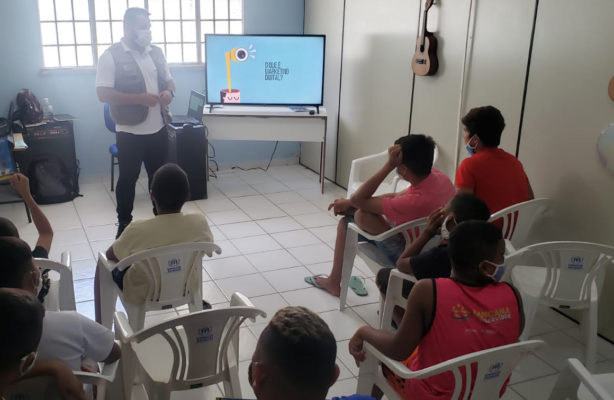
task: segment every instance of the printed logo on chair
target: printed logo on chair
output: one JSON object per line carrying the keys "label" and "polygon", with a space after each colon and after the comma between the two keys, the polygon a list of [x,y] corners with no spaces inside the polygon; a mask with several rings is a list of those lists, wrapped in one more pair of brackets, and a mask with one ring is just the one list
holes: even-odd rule
{"label": "printed logo on chair", "polygon": [[199,328],[197,332],[196,341],[198,343],[202,343],[207,342],[213,340],[214,334],[213,336],[212,328],[210,327],[202,327],[204,328]]}
{"label": "printed logo on chair", "polygon": [[572,269],[577,270],[583,269],[583,257],[579,256],[574,256],[570,258],[570,262],[568,264],[568,269]]}
{"label": "printed logo on chair", "polygon": [[180,263],[181,262],[180,259],[172,259],[168,261],[167,273],[171,273],[180,271],[182,267]]}
{"label": "printed logo on chair", "polygon": [[488,368],[488,372],[484,375],[484,380],[492,379],[497,378],[500,376],[501,372],[502,363],[498,362],[498,363],[493,364]]}

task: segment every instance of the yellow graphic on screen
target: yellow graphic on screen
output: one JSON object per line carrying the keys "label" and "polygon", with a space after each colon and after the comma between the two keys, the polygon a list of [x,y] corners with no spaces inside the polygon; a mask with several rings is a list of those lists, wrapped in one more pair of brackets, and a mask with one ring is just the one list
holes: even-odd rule
{"label": "yellow graphic on screen", "polygon": [[220,91],[221,103],[240,103],[240,89],[232,89],[231,68],[231,61],[236,62],[244,62],[251,58],[255,58],[254,54],[256,51],[253,47],[251,43],[247,49],[241,47],[237,47],[225,53],[226,67],[228,87],[227,89],[221,89]]}

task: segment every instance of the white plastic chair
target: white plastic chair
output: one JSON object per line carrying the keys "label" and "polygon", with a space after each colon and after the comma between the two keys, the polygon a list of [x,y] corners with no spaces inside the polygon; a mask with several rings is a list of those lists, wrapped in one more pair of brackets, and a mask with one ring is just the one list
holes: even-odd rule
{"label": "white plastic chair", "polygon": [[[50,400],[60,400],[61,398],[57,390],[55,383],[51,377],[47,376],[41,376],[22,380],[8,387],[3,394],[6,400],[37,400],[41,399]],[[93,392],[93,387],[96,386],[97,390],[96,400],[104,400],[108,385],[114,382],[120,360],[109,364],[105,364],[99,363],[101,373],[92,373],[80,371],[73,371],[74,375],[83,383],[87,399],[94,399]]]}
{"label": "white plastic chair", "polygon": [[[418,371],[412,371],[403,364],[384,355],[366,341],[363,346],[367,354],[366,360],[361,363],[358,380],[357,393],[366,395],[370,395],[374,385],[380,388],[390,400],[402,398],[387,381],[379,366],[380,362],[384,364],[398,376],[407,379],[423,379],[449,371],[453,373],[455,379],[454,394],[450,399],[459,399],[463,387],[462,370],[466,371],[465,383],[468,388],[475,381],[473,392],[464,393],[463,399],[470,398],[474,400],[499,398],[500,390],[517,364],[524,356],[545,343],[540,340],[532,340],[489,349],[461,356]],[[402,296],[403,280],[415,281],[413,277],[394,269],[390,275],[387,293],[381,317],[380,328],[386,330],[393,330],[392,325],[394,309],[398,307],[406,309],[408,300]],[[475,372],[471,367],[474,363],[478,366]]]}
{"label": "white plastic chair", "polygon": [[[141,251],[123,259],[116,263],[109,261],[103,253],[99,253],[97,269],[99,269],[101,304],[101,320],[103,326],[110,328],[117,298],[119,296],[126,311],[131,325],[136,331],[143,328],[146,311],[161,310],[175,308],[187,304],[191,313],[202,310],[202,260],[204,255],[212,256],[214,252],[220,255],[221,251],[220,246],[207,242],[194,242],[177,244]],[[144,270],[149,280],[147,297],[143,304],[135,304],[125,300],[125,295],[113,281],[110,273],[115,267],[122,271],[132,265]],[[192,290],[193,285],[197,287],[196,291]]]}
{"label": "white plastic chair", "polygon": [[[387,161],[388,157],[388,151],[387,149],[382,152],[355,159],[351,163],[347,193],[348,199],[365,181],[371,175]],[[393,171],[387,178],[378,188],[374,195],[378,195],[388,193],[393,193],[408,188],[410,183],[402,179]],[[435,146],[433,158],[433,166],[438,159],[438,148]]]}
{"label": "white plastic chair", "polygon": [[[115,313],[116,336],[122,341],[122,356],[125,398],[129,400],[134,392],[138,396],[143,394],[137,391],[141,386],[146,392],[148,398],[169,399],[171,391],[183,391],[223,382],[225,397],[241,398],[241,392],[238,373],[239,365],[239,327],[244,320],[250,318],[253,322],[257,316],[265,317],[267,313],[257,308],[244,296],[239,293],[233,293],[230,307],[193,313],[168,320],[138,332],[133,331],[124,314],[120,312]],[[134,378],[140,385],[133,389]]]}
{"label": "white plastic chair", "polygon": [[614,262],[614,247],[593,243],[569,241],[565,242],[548,242],[536,244],[522,248],[506,257],[507,272],[503,279],[512,281],[521,294],[525,313],[525,327],[520,339],[528,338],[537,308],[539,304],[562,309],[574,309],[583,311],[582,330],[586,346],[585,363],[590,370],[594,369],[597,337],[598,297],[603,285],[605,266]]}
{"label": "white plastic chair", "polygon": [[549,399],[550,400],[584,399],[603,400],[614,400],[614,372],[592,375],[579,360],[572,358],[567,360],[567,366],[559,375]]}
{"label": "white plastic chair", "polygon": [[[407,246],[415,240],[426,226],[428,218],[422,218],[416,220],[407,222],[378,235],[372,235],[362,230],[354,223],[348,224],[348,228],[344,253],[342,269],[340,300],[340,310],[343,311],[346,306],[346,302],[349,284],[356,255],[360,256],[375,274],[379,269],[386,267],[395,267],[395,264],[390,261],[376,246],[368,242],[358,242],[358,235],[361,235],[368,239],[380,242],[401,233],[405,239]],[[425,248],[431,247],[430,242]],[[432,239],[434,244],[437,239]]]}
{"label": "white plastic chair", "polygon": [[510,206],[492,214],[489,220],[491,222],[502,219],[502,229],[503,237],[506,241],[507,252],[511,252],[523,246],[529,245],[530,235],[535,225],[540,222],[540,217],[544,215],[547,211],[551,209],[553,202],[551,199],[543,198],[538,198]]}
{"label": "white plastic chair", "polygon": [[60,277],[59,281],[53,279],[53,273],[50,278],[51,283],[49,292],[45,298],[44,306],[46,310],[53,311],[76,311],[76,304],[73,281],[73,275],[71,265],[71,259],[69,251],[64,251],[61,256],[61,262],[58,262],[42,258],[35,258],[34,262],[37,267],[42,270],[48,270],[57,272]]}

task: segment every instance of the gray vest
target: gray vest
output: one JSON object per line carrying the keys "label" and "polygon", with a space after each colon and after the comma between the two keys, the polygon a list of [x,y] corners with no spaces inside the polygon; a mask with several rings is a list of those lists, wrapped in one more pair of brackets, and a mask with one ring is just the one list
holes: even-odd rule
{"label": "gray vest", "polygon": [[[142,73],[131,52],[125,50],[122,43],[119,42],[112,45],[109,50],[114,59],[115,67],[115,79],[114,88],[120,92],[129,93],[142,93],[146,92],[146,85]],[[116,124],[129,125],[136,125],[144,121],[147,117],[149,110],[148,106],[135,104],[133,105],[110,105],[110,113],[113,120]],[[167,89],[167,82],[164,74],[165,58],[160,48],[152,45],[150,55],[157,69],[158,86],[160,92]]]}

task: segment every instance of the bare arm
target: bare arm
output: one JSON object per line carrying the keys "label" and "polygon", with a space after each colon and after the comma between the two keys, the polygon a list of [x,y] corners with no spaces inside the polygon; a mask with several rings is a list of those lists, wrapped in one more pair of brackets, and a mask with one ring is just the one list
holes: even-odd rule
{"label": "bare arm", "polygon": [[363,342],[367,341],[385,355],[395,360],[400,361],[407,359],[419,344],[422,339],[425,328],[427,325],[427,318],[431,318],[433,297],[433,281],[424,279],[417,282],[410,293],[407,308],[400,325],[398,331],[387,331],[373,328],[369,326],[364,326],[358,329],[350,341],[349,345],[351,353],[356,360],[357,364],[364,360],[365,356],[363,348]]}
{"label": "bare arm", "polygon": [[70,368],[60,361],[56,360],[37,360],[31,370],[24,378],[40,376],[49,376],[53,377],[58,389],[59,394],[63,400],[85,400],[85,396],[82,385],[70,369]]}
{"label": "bare arm", "polygon": [[435,236],[440,228],[442,223],[445,218],[446,212],[443,208],[437,208],[430,216],[426,227],[414,241],[406,248],[397,261],[396,265],[399,271],[413,275],[413,271],[411,265],[411,258],[419,254],[427,243]]}
{"label": "bare arm", "polygon": [[39,206],[32,197],[29,186],[29,180],[25,175],[18,173],[11,177],[10,182],[11,185],[21,196],[30,210],[33,220],[39,236],[36,245],[45,249],[48,254],[51,247],[53,236],[53,230],[49,221]]}
{"label": "bare arm", "polygon": [[528,200],[532,200],[536,197],[534,197],[534,193],[531,185],[530,182],[526,181],[528,182]]}
{"label": "bare arm", "polygon": [[456,193],[459,194],[474,194],[474,192],[473,190],[469,188],[457,187]]}
{"label": "bare arm", "polygon": [[107,259],[111,261],[118,262],[119,260],[117,256],[115,254],[113,250],[113,246],[112,245],[107,249],[106,254]]}
{"label": "bare arm", "polygon": [[121,349],[117,343],[114,343],[110,353],[109,354],[105,360],[102,361],[105,363],[112,363],[119,359],[121,356]]}
{"label": "bare arm", "polygon": [[145,92],[141,93],[125,93],[109,87],[97,87],[96,89],[98,98],[102,102],[114,105],[144,105],[150,107],[155,106],[159,101],[159,96],[157,95]]}

